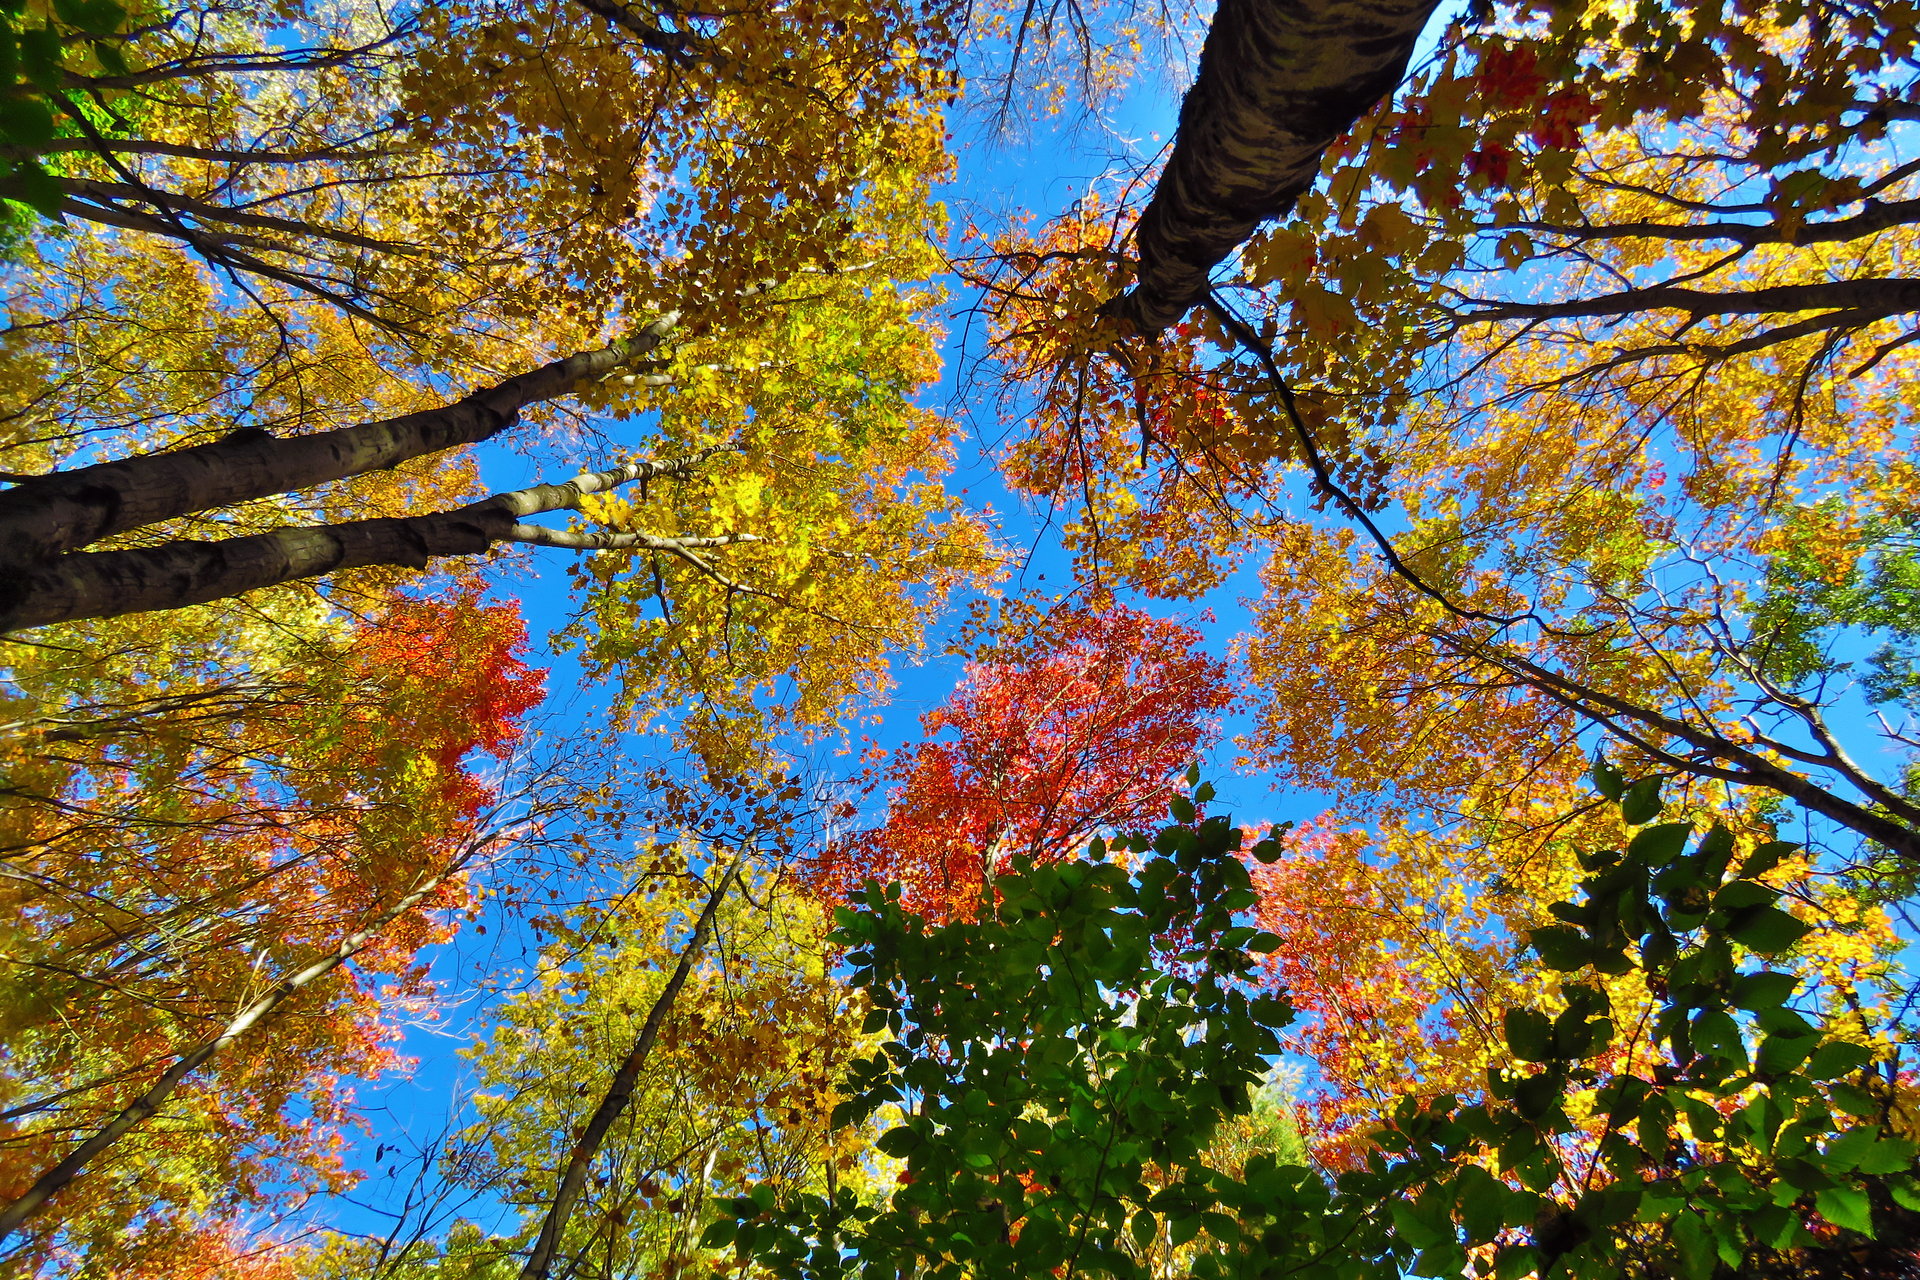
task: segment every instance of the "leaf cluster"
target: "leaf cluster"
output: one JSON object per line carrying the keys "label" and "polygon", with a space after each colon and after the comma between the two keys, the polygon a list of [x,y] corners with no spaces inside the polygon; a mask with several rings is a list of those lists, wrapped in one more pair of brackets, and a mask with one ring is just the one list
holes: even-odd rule
{"label": "leaf cluster", "polygon": [[[1181,797],[1158,837],[1122,839],[1079,862],[1024,867],[994,880],[976,919],[930,927],[878,887],[840,919],[853,981],[870,991],[870,1029],[894,1037],[851,1070],[838,1122],[896,1114],[878,1149],[902,1164],[893,1195],[877,1204],[850,1193],[785,1197],[768,1185],[730,1203],[706,1237],[783,1280],[849,1276],[1290,1276],[1681,1277],[1887,1274],[1914,1250],[1916,1143],[1894,1131],[1892,1079],[1875,1065],[1883,1052],[1810,1006],[1797,978],[1753,961],[1790,950],[1806,931],[1767,878],[1796,847],[1776,840],[1740,852],[1725,829],[1659,823],[1658,779],[1629,782],[1603,764],[1595,778],[1638,833],[1624,848],[1587,855],[1578,901],[1560,901],[1532,944],[1547,969],[1568,975],[1558,1016],[1515,1008],[1502,1029],[1514,1067],[1493,1069],[1478,1100],[1403,1101],[1360,1167],[1333,1177],[1257,1154],[1236,1171],[1209,1161],[1208,1140],[1225,1117],[1240,1113],[1291,1012],[1284,999],[1249,991],[1244,979],[1281,940],[1234,923],[1250,896],[1238,833]],[[1659,997],[1648,1027],[1617,1026],[1606,981],[1632,971]],[[1271,862],[1282,850],[1265,840],[1248,853]]]}
{"label": "leaf cluster", "polygon": [[[733,1202],[706,1236],[780,1277],[1098,1274],[1134,1280],[1178,1266],[1200,1277],[1275,1275],[1313,1266],[1351,1221],[1326,1215],[1333,1191],[1314,1174],[1265,1150],[1227,1167],[1210,1149],[1221,1122],[1248,1112],[1291,1011],[1285,1000],[1250,988],[1245,979],[1279,940],[1235,921],[1253,899],[1239,833],[1223,818],[1197,816],[1212,789],[1203,785],[1170,805],[1176,823],[1157,833],[1095,844],[1086,858],[1041,866],[1024,861],[990,883],[976,918],[931,927],[902,908],[897,890],[872,887],[860,909],[838,914],[852,982],[869,991],[871,1028],[895,1037],[850,1071],[842,1123],[892,1111],[899,1119],[880,1139],[878,1151],[903,1163],[892,1197],[875,1204],[850,1194],[780,1198],[767,1186]],[[1253,856],[1278,857],[1277,845],[1261,841]]]}
{"label": "leaf cluster", "polygon": [[[1560,923],[1534,930],[1530,944],[1547,969],[1570,975],[1558,1016],[1516,1007],[1504,1016],[1503,1039],[1520,1068],[1490,1070],[1483,1101],[1403,1102],[1379,1141],[1411,1178],[1411,1199],[1393,1210],[1401,1234],[1420,1248],[1416,1274],[1457,1275],[1471,1263],[1478,1274],[1580,1276],[1855,1275],[1912,1256],[1920,1198],[1915,1141],[1890,1129],[1892,1077],[1874,1066],[1881,1053],[1843,1018],[1821,1018],[1796,975],[1753,962],[1789,951],[1808,931],[1766,878],[1798,846],[1772,840],[1738,855],[1731,833],[1717,825],[1697,837],[1690,823],[1659,823],[1658,777],[1628,783],[1603,761],[1594,772],[1599,787],[1640,830],[1623,848],[1584,856],[1581,901],[1554,904]],[[1649,1027],[1619,1026],[1604,978],[1637,974],[1659,999]]]}

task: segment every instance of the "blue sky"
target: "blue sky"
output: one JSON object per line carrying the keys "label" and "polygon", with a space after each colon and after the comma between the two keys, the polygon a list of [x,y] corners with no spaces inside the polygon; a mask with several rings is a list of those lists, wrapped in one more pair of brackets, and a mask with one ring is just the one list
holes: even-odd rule
{"label": "blue sky", "polygon": [[[992,227],[1026,211],[1040,219],[1065,208],[1101,176],[1147,163],[1170,137],[1181,87],[1190,77],[1190,68],[1171,64],[1160,74],[1147,74],[1100,119],[1034,119],[1025,135],[994,137],[980,119],[957,122],[957,178],[943,194],[957,227],[971,221]],[[328,1219],[360,1230],[379,1229],[377,1204],[388,1201],[409,1181],[405,1163],[420,1147],[436,1145],[447,1123],[449,1102],[464,1089],[464,1062],[457,1054],[484,1022],[485,1000],[468,999],[472,974],[503,964],[511,968],[529,939],[498,930],[486,935],[469,931],[443,951],[435,972],[444,981],[448,1004],[442,1022],[410,1028],[403,1047],[418,1063],[414,1070],[360,1092],[374,1130],[358,1145],[357,1159],[375,1175],[362,1194],[327,1210]],[[983,339],[983,325],[968,318],[973,299],[955,282],[945,322],[944,376],[924,393],[923,403],[953,416],[967,429],[959,467],[949,483],[978,510],[990,513],[1002,542],[1020,556],[1006,588],[1060,592],[1072,588],[1073,571],[1045,511],[1034,510],[1003,488],[993,455],[999,422],[969,378]],[[566,569],[570,552],[532,551],[531,570],[502,581],[522,601],[535,642],[534,662],[549,669],[552,706],[591,715],[600,695],[581,687],[576,662],[546,642],[570,617]],[[935,657],[894,669],[898,688],[873,735],[887,747],[918,737],[919,716],[945,700],[959,674],[959,659]],[[1302,820],[1321,808],[1313,794],[1275,794],[1264,777],[1229,773],[1235,750],[1229,737],[1205,765],[1226,809],[1242,820]],[[1147,608],[1198,623],[1216,655],[1248,628],[1245,598],[1258,593],[1251,564],[1204,602]],[[484,482],[495,492],[558,476],[534,474],[525,456],[494,446],[482,451]],[[398,1143],[403,1163],[372,1164],[373,1151]],[[1865,708],[1848,706],[1864,728]],[[1210,622],[1196,618],[1202,607],[1212,612]]]}
{"label": "blue sky", "polygon": [[[357,1091],[370,1130],[355,1140],[350,1161],[370,1175],[358,1192],[316,1208],[322,1221],[354,1232],[383,1233],[421,1168],[420,1154],[439,1145],[449,1123],[450,1105],[472,1087],[461,1051],[483,1027],[493,998],[474,986],[474,974],[520,966],[532,941],[497,913],[487,914],[485,935],[470,927],[436,954],[433,973],[443,986],[441,1017],[409,1025],[400,1046],[414,1067]],[[942,193],[956,229],[970,220],[989,227],[1028,211],[1040,219],[1065,208],[1103,175],[1148,164],[1171,137],[1180,89],[1191,77],[1191,66],[1174,63],[1149,70],[1102,114],[1037,118],[998,134],[981,118],[955,120],[956,178]],[[943,374],[920,399],[962,423],[965,438],[950,488],[991,519],[1000,539],[1016,557],[1005,590],[1062,593],[1073,587],[1073,569],[1048,515],[1006,491],[993,458],[998,421],[967,376],[980,354],[985,325],[967,315],[973,300],[957,281],[949,281],[951,296],[943,318]],[[605,707],[604,691],[582,682],[578,661],[551,639],[573,616],[566,567],[573,553],[534,548],[528,567],[504,573],[496,590],[521,602],[533,643],[529,661],[548,670],[549,702],[543,713],[557,726]],[[919,736],[919,716],[946,700],[960,674],[961,660],[936,653],[921,662],[895,664],[896,691],[870,735],[890,747]],[[1229,808],[1248,818],[1302,818],[1317,808],[1307,796],[1285,804],[1256,779],[1227,777],[1233,751],[1229,740],[1205,764]],[[1202,605],[1144,607],[1200,625],[1214,654],[1224,654],[1246,617],[1239,598],[1257,589],[1249,568]],[[534,459],[497,443],[480,450],[483,485],[496,492],[559,477],[538,472]],[[449,1202],[440,1207],[493,1227],[497,1208],[484,1201]],[[962,600],[934,635],[935,646],[961,617]],[[1211,622],[1196,618],[1202,607],[1212,610]]]}

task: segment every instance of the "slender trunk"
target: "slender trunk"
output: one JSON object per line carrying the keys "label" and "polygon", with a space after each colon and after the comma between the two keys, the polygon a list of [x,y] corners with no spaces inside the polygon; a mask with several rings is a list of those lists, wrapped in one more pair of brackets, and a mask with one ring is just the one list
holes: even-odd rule
{"label": "slender trunk", "polygon": [[457,865],[424,882],[379,915],[369,926],[343,939],[334,952],[279,982],[234,1017],[218,1034],[177,1059],[162,1075],[107,1123],[46,1172],[22,1196],[0,1207],[0,1240],[5,1238],[42,1210],[52,1196],[81,1174],[89,1162],[161,1109],[169,1096],[183,1080],[250,1030],[266,1020],[302,990],[337,969],[367,948],[384,928],[426,899],[457,869]]}
{"label": "slender trunk", "polygon": [[660,1029],[704,948],[720,907],[747,856],[744,851],[737,854],[719,879],[680,954],[676,968],[650,1010],[642,1028],[590,1120],[570,1150],[558,1189],[520,1276],[520,1280],[546,1280],[551,1271],[561,1237],[586,1181],[588,1170],[616,1120],[628,1106]]}
{"label": "slender trunk", "polygon": [[262,430],[243,430],[204,445],[99,464],[26,480],[0,494],[0,564],[20,568],[105,538],[169,519],[287,493],[393,466],[457,446],[485,441],[512,424],[523,407],[567,395],[584,382],[646,357],[668,339],[680,315],[673,311],[629,338],[595,351],[577,353],[516,376],[439,408],[305,436],[278,438]]}
{"label": "slender trunk", "polygon": [[510,516],[475,507],[414,517],[386,518],[324,526],[303,526],[212,542],[175,542],[148,549],[93,553],[73,552],[33,567],[0,589],[0,631],[11,631],[75,620],[183,608],[282,583],[318,577],[344,569],[381,565],[423,569],[432,557],[479,554],[504,539],[513,522]]}
{"label": "slender trunk", "polygon": [[1436,6],[1435,0],[1221,0],[1202,52],[1198,75],[1182,104],[1174,150],[1135,233],[1140,275],[1134,289],[1107,304],[1106,311],[1140,333],[1156,333],[1174,324],[1207,293],[1211,271],[1268,219],[1285,216],[1317,177],[1324,150],[1400,83],[1419,33]]}
{"label": "slender trunk", "polygon": [[576,507],[582,495],[657,476],[685,474],[718,450],[660,463],[640,463],[493,496],[451,511],[318,526],[298,526],[216,541],[176,541],[149,548],[107,552],[71,552],[25,568],[17,577],[0,583],[0,633],[76,620],[182,608],[350,568],[388,566],[424,569],[433,557],[482,554],[497,544],[541,532],[517,523],[524,516]]}
{"label": "slender trunk", "polygon": [[[1716,732],[1585,685],[1531,661],[1443,633],[1431,633],[1448,647],[1501,668],[1551,699],[1679,769],[1770,790],[1881,845],[1906,860],[1920,864],[1920,833],[1904,821],[1847,799],[1769,758],[1763,751],[1726,739]],[[1702,759],[1689,760],[1625,728],[1622,720],[1688,744]],[[1724,761],[1725,769],[1705,761]]]}

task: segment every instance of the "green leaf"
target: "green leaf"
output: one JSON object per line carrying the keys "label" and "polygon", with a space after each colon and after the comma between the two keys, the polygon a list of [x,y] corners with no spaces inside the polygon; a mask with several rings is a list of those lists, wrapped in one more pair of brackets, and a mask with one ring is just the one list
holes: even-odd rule
{"label": "green leaf", "polygon": [[1629,843],[1627,853],[1653,867],[1662,867],[1669,863],[1683,851],[1693,830],[1691,823],[1675,822],[1650,826],[1637,833]]}
{"label": "green leaf", "polygon": [[1558,971],[1569,972],[1583,968],[1587,963],[1590,949],[1587,939],[1578,929],[1568,925],[1551,925],[1533,929],[1529,936],[1529,943],[1547,967]]}
{"label": "green leaf", "polygon": [[24,204],[56,222],[65,222],[60,208],[66,197],[63,187],[35,161],[27,160],[17,163],[7,180],[14,191],[8,198]]}
{"label": "green leaf", "polygon": [[1908,1171],[1913,1167],[1914,1143],[1903,1139],[1880,1137],[1878,1128],[1872,1124],[1850,1128],[1829,1144],[1822,1153],[1822,1162],[1829,1172],[1839,1176],[1852,1171],[1875,1177]]}
{"label": "green leaf", "polygon": [[1871,1051],[1865,1047],[1849,1041],[1833,1040],[1823,1045],[1813,1054],[1804,1074],[1816,1080],[1832,1080],[1852,1073],[1871,1061]]}
{"label": "green leaf", "polygon": [[1429,1248],[1420,1250],[1409,1269],[1409,1274],[1422,1277],[1449,1278],[1462,1275],[1467,1266],[1466,1254],[1457,1242],[1449,1240]]}
{"label": "green leaf", "polygon": [[1390,1203],[1389,1210],[1398,1233],[1417,1249],[1425,1249],[1451,1240],[1450,1226],[1439,1222],[1429,1210],[1432,1206],[1424,1206],[1398,1199]]}
{"label": "green leaf", "polygon": [[1877,1126],[1867,1125],[1849,1129],[1827,1144],[1821,1155],[1821,1162],[1830,1173],[1843,1174],[1858,1168],[1860,1161],[1875,1144],[1878,1136]]}
{"label": "green leaf", "polygon": [[1718,1252],[1712,1233],[1698,1213],[1688,1210],[1681,1213],[1674,1219],[1671,1228],[1672,1237],[1679,1253],[1682,1274],[1692,1280],[1710,1280],[1719,1263]]}
{"label": "green leaf", "polygon": [[1204,1212],[1202,1216],[1202,1222],[1209,1234],[1216,1240],[1229,1245],[1236,1243],[1241,1235],[1241,1227],[1237,1220],[1230,1215],[1217,1212]]}
{"label": "green leaf", "polygon": [[61,51],[58,34],[48,27],[23,28],[18,35],[21,69],[27,79],[44,92],[53,93],[59,88],[61,73]]}
{"label": "green leaf", "polygon": [[88,0],[85,6],[85,13],[79,25],[91,34],[104,36],[112,34],[121,27],[127,16],[125,8],[114,0]]}
{"label": "green leaf", "polygon": [[1716,822],[1701,838],[1692,859],[1702,870],[1706,879],[1716,882],[1723,875],[1734,851],[1734,838],[1724,824]]}
{"label": "green leaf", "polygon": [[1691,1028],[1694,1045],[1697,1050],[1737,1067],[1746,1065],[1745,1045],[1734,1019],[1723,1009],[1711,1008],[1703,1011],[1694,1018]]}
{"label": "green leaf", "polygon": [[30,148],[45,144],[54,137],[54,122],[52,112],[43,101],[29,98],[0,98],[0,137],[12,145]]}
{"label": "green leaf", "polygon": [[1734,880],[1725,884],[1713,895],[1712,904],[1715,909],[1735,913],[1759,906],[1771,905],[1779,900],[1779,891],[1751,880]]}
{"label": "green leaf", "polygon": [[1479,1244],[1491,1241],[1504,1226],[1504,1211],[1509,1189],[1478,1166],[1468,1165],[1462,1168],[1456,1182],[1456,1196],[1459,1218],[1470,1243]]}
{"label": "green leaf", "polygon": [[1873,1229],[1870,1201],[1864,1191],[1854,1187],[1836,1186],[1815,1193],[1815,1206],[1822,1216],[1836,1226],[1871,1236]]}
{"label": "green leaf", "polygon": [[1495,1261],[1495,1280],[1522,1280],[1537,1273],[1540,1269],[1539,1254],[1531,1245],[1504,1245],[1497,1251]]}
{"label": "green leaf", "polygon": [[1861,1156],[1857,1167],[1860,1173],[1871,1176],[1882,1177],[1912,1170],[1916,1162],[1916,1144],[1909,1139],[1889,1138],[1878,1142],[1867,1152]]}
{"label": "green leaf", "polygon": [[1781,1006],[1792,994],[1799,984],[1798,978],[1795,974],[1773,971],[1763,971],[1744,975],[1735,981],[1730,998],[1734,1007],[1749,1011]]}
{"label": "green leaf", "polygon": [[1801,1036],[1771,1035],[1761,1042],[1755,1057],[1756,1070],[1772,1076],[1780,1076],[1799,1066],[1813,1050],[1818,1037]]}
{"label": "green leaf", "polygon": [[1734,941],[1759,954],[1774,955],[1786,951],[1807,934],[1812,927],[1775,906],[1747,908],[1736,914],[1727,931]]}
{"label": "green leaf", "polygon": [[1630,825],[1638,826],[1650,822],[1660,814],[1664,806],[1659,797],[1659,791],[1662,779],[1657,776],[1638,779],[1626,787],[1620,802],[1622,817]]}
{"label": "green leaf", "polygon": [[1596,755],[1590,775],[1597,791],[1608,801],[1616,803],[1620,801],[1626,784],[1623,775],[1602,756]]}
{"label": "green leaf", "polygon": [[897,1158],[904,1158],[926,1145],[924,1137],[914,1129],[904,1124],[886,1131],[876,1142],[874,1147],[882,1153]]}
{"label": "green leaf", "polygon": [[[1515,1108],[1523,1118],[1532,1121],[1542,1121],[1563,1098],[1564,1081],[1552,1073],[1523,1078],[1515,1085],[1514,1094]],[[1549,1173],[1549,1183],[1553,1175]]]}
{"label": "green leaf", "polygon": [[1754,878],[1774,868],[1786,857],[1798,851],[1802,847],[1792,842],[1773,841],[1760,844],[1742,865],[1738,874],[1742,878]]}
{"label": "green leaf", "polygon": [[1553,1057],[1552,1025],[1543,1013],[1523,1007],[1511,1007],[1503,1014],[1503,1027],[1507,1044],[1516,1057],[1525,1062],[1544,1063]]}

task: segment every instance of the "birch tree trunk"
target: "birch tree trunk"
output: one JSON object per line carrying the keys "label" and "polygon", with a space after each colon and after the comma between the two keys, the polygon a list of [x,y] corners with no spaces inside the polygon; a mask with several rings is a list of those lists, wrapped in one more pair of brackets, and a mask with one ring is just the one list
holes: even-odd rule
{"label": "birch tree trunk", "polygon": [[[488,439],[512,424],[523,407],[567,395],[583,383],[649,356],[668,340],[680,316],[672,311],[631,337],[594,351],[576,353],[475,392],[443,407],[305,436],[280,438],[259,430],[237,432],[204,445],[109,462],[29,479],[0,492],[0,567],[20,571],[29,564],[168,519],[306,489]],[[181,564],[204,565],[205,555],[188,554]],[[318,555],[316,548],[286,549],[286,555]],[[351,563],[414,563],[410,560],[375,559]],[[275,555],[264,542],[256,554]]]}
{"label": "birch tree trunk", "polygon": [[[175,541],[148,548],[103,552],[71,552],[27,565],[0,581],[0,632],[84,619],[187,607],[291,581],[318,577],[344,569],[374,566],[424,568],[433,557],[482,554],[501,542],[523,541],[559,544],[560,534],[518,524],[525,516],[577,508],[583,495],[657,477],[688,474],[719,449],[688,457],[635,464],[496,495],[450,511],[318,526],[297,526],[216,541]],[[681,554],[683,545],[729,544],[736,539],[652,539],[642,544]]]}
{"label": "birch tree trunk", "polygon": [[1135,332],[1152,335],[1174,324],[1208,291],[1211,272],[1265,220],[1285,216],[1316,179],[1325,149],[1397,86],[1437,0],[1221,0],[1202,52],[1197,79],[1183,101],[1173,152],[1137,228],[1138,284],[1105,307]]}

